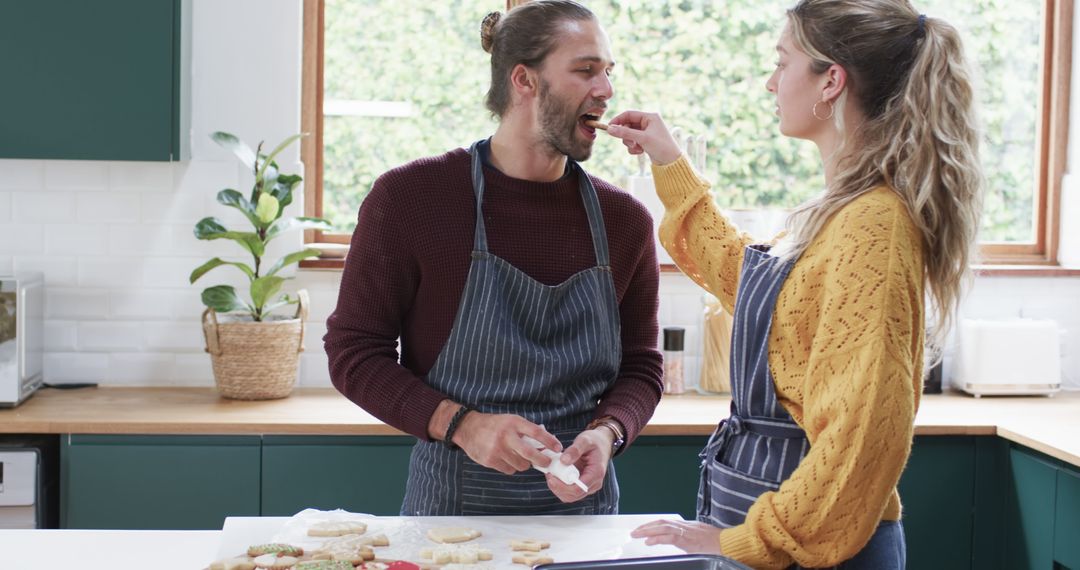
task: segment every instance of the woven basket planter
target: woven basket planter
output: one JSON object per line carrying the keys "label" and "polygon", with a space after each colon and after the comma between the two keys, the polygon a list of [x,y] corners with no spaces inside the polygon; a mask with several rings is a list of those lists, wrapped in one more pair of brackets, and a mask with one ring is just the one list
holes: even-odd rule
{"label": "woven basket planter", "polygon": [[296,379],[299,355],[303,351],[304,325],[308,310],[308,294],[303,290],[298,292],[299,302],[295,318],[257,322],[251,321],[219,322],[216,311],[207,307],[201,318],[206,345],[206,352],[210,353],[216,385],[221,395],[227,398],[246,400],[259,400],[285,398],[291,393]]}

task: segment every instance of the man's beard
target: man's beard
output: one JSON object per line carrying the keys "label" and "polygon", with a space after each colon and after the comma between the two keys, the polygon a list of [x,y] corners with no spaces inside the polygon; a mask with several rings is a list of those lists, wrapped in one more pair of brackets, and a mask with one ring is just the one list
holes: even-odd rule
{"label": "man's beard", "polygon": [[[556,96],[551,94],[548,83],[541,78],[539,86],[540,105],[539,110],[539,119],[542,140],[553,149],[579,162],[587,160],[591,155],[593,140],[578,138],[577,133],[580,117],[586,110],[582,108],[575,108],[572,103],[563,101]],[[604,106],[599,101],[594,106]]]}

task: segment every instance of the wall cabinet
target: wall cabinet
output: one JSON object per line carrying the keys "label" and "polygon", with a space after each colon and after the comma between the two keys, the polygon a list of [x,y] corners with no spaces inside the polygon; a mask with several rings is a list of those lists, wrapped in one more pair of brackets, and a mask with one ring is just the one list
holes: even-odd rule
{"label": "wall cabinet", "polygon": [[0,36],[0,73],[5,85],[0,91],[0,158],[161,161],[186,159],[186,134],[189,129],[187,85],[189,14],[188,0],[102,0],[78,3],[67,0],[36,0],[27,2],[0,2],[0,22],[6,23]]}

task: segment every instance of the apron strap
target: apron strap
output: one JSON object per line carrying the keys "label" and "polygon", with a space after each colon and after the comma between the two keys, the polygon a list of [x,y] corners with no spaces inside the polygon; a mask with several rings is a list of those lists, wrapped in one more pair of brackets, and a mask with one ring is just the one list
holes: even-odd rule
{"label": "apron strap", "polygon": [[[580,165],[572,159],[568,158],[568,168],[575,172],[578,178],[580,192],[588,218],[597,266],[610,270],[610,257],[605,224],[596,191],[588,175]],[[470,147],[469,152],[471,156],[471,174],[476,206],[476,221],[474,233],[474,251],[488,253],[488,247],[482,205],[485,183],[483,169],[484,162],[481,150],[482,145],[490,150],[490,138],[474,142]]]}

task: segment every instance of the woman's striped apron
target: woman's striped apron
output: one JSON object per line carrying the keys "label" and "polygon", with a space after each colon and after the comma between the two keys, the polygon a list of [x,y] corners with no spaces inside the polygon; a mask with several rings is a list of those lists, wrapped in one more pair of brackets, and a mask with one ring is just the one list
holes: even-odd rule
{"label": "woman's striped apron", "polygon": [[[733,323],[730,372],[732,396],[730,416],[721,422],[701,453],[702,469],[698,493],[697,520],[724,528],[742,524],[750,507],[762,493],[778,489],[797,467],[810,448],[805,432],[778,402],[772,375],[768,363],[768,341],[774,309],[779,292],[794,264],[794,260],[783,262],[769,254],[769,245],[746,246],[736,299]],[[854,558],[836,567],[849,570],[864,569],[887,570],[903,568],[905,558],[902,527],[896,522],[882,522],[867,546]]]}

